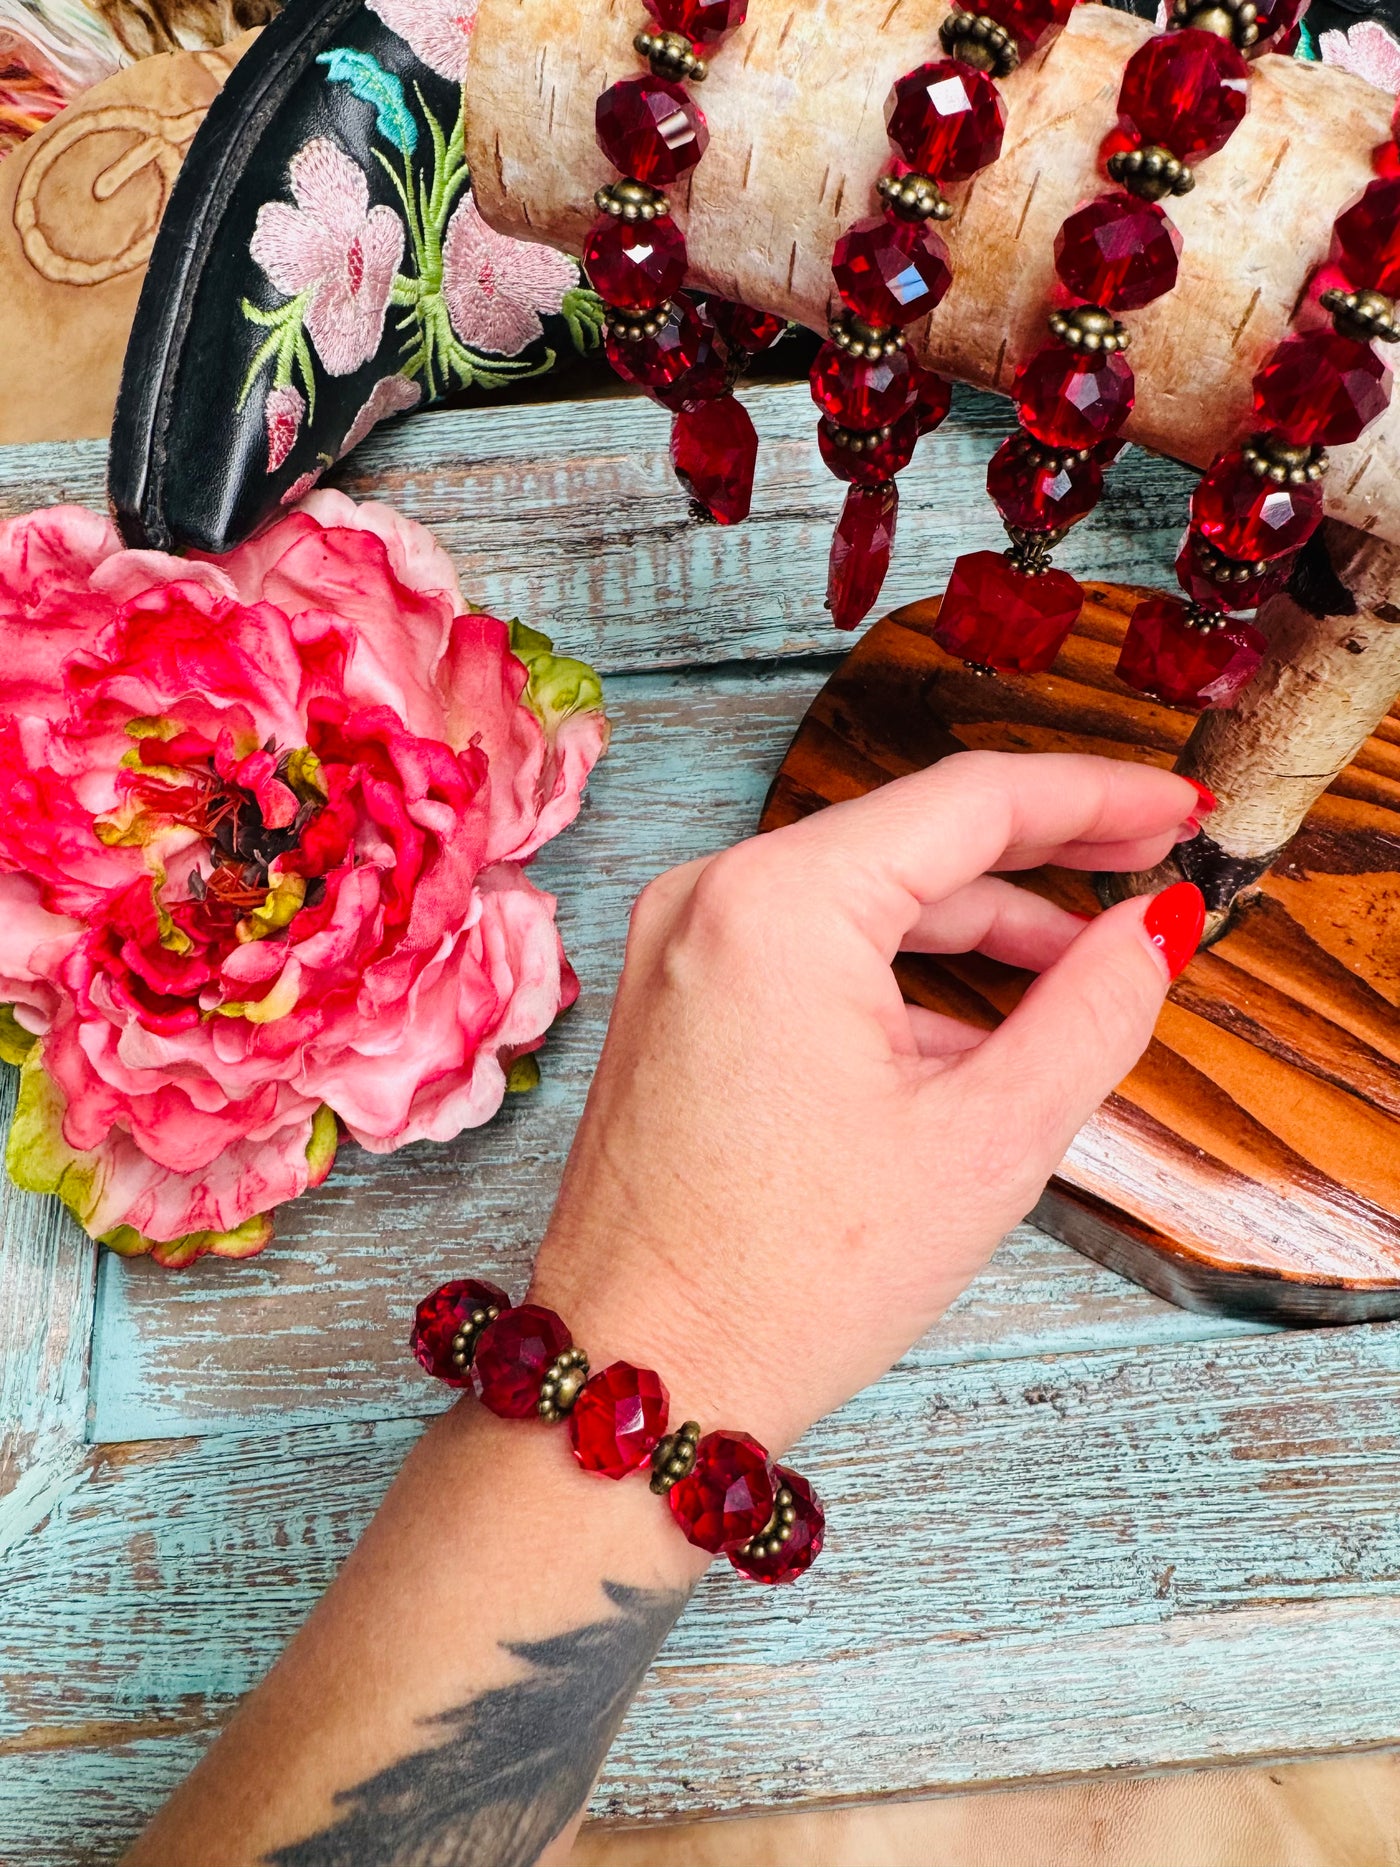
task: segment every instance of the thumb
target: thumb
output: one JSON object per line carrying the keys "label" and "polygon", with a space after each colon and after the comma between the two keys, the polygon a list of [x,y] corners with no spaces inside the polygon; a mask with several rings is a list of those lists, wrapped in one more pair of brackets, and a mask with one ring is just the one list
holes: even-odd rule
{"label": "thumb", "polygon": [[1134,1067],[1149,1042],[1168,988],[1196,951],[1206,916],[1203,896],[1195,885],[1184,881],[1155,896],[1122,902],[1090,923],[1054,965],[1041,974],[1006,1020],[958,1063],[959,1075],[968,1071],[977,1091],[1014,1104],[1029,1142],[1027,1165],[1050,1173],[1088,1117]]}

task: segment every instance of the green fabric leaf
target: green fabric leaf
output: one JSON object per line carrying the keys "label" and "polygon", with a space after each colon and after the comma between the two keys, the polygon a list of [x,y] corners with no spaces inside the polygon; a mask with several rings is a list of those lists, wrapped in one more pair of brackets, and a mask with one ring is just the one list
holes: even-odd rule
{"label": "green fabric leaf", "polygon": [[418,138],[418,127],[406,101],[403,85],[397,75],[387,70],[371,55],[346,47],[338,47],[318,56],[316,61],[326,67],[330,81],[346,83],[356,97],[374,106],[377,127],[381,135],[407,157],[414,153]]}
{"label": "green fabric leaf", "polygon": [[0,1005],[0,1061],[21,1066],[37,1040],[33,1034],[23,1029],[16,1020],[13,1006]]}
{"label": "green fabric leaf", "polygon": [[596,672],[587,663],[553,654],[552,639],[515,619],[510,624],[510,646],[513,653],[526,667],[529,677],[524,699],[547,729],[552,729],[560,719],[575,712],[601,709],[603,702],[602,684]]}
{"label": "green fabric leaf", "polygon": [[56,1194],[85,1230],[100,1201],[104,1174],[97,1154],[76,1152],[63,1138],[62,1123],[66,1105],[62,1092],[42,1067],[37,1046],[22,1061],[17,1104],[7,1143],[6,1164],[13,1183],[27,1191]]}
{"label": "green fabric leaf", "polygon": [[148,1255],[167,1269],[182,1268],[204,1254],[235,1258],[250,1257],[263,1249],[273,1235],[273,1221],[270,1213],[251,1217],[229,1232],[200,1231],[169,1241],[153,1241],[128,1226],[118,1226],[98,1240],[122,1256]]}

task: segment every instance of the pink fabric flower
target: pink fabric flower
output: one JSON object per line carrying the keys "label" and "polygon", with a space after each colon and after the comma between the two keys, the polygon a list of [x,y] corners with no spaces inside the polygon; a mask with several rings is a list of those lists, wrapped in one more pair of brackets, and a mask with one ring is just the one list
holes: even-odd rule
{"label": "pink fabric flower", "polygon": [[179,1264],[205,1251],[245,1256],[267,1240],[271,1208],[325,1177],[340,1129],[376,1152],[453,1135],[496,1111],[514,1058],[533,1049],[578,988],[554,928],[554,901],[529,883],[521,866],[572,817],[608,732],[592,670],[554,657],[545,638],[464,609],[450,562],[426,531],[388,510],[326,491],[220,560],[124,550],[107,522],[70,507],[0,524],[0,1002],[0,1053],[24,1063],[8,1165],[20,1185],[59,1193],[93,1236]]}
{"label": "pink fabric flower", "polygon": [[264,404],[264,415],[268,452],[267,473],[275,472],[287,458],[295,444],[306,410],[305,399],[294,386],[285,385],[269,391]]}
{"label": "pink fabric flower", "polygon": [[483,219],[472,196],[466,194],[450,219],[443,247],[443,291],[453,329],[462,342],[499,355],[514,356],[543,334],[541,312],[558,313],[565,295],[578,281],[574,262],[551,247],[511,239],[492,230]]}
{"label": "pink fabric flower", "polygon": [[250,245],[251,255],[277,289],[291,296],[309,293],[304,323],[325,368],[332,377],[350,374],[371,358],[379,347],[392,286],[403,253],[405,228],[398,214],[383,204],[370,209],[367,178],[353,160],[334,142],[321,136],[310,141],[291,159],[287,178],[296,206],[274,201],[261,206]]}
{"label": "pink fabric flower", "polygon": [[395,374],[382,378],[376,383],[348,429],[336,457],[341,458],[358,446],[374,427],[383,421],[417,406],[422,396],[421,386],[409,378]]}
{"label": "pink fabric flower", "polygon": [[418,58],[438,75],[458,83],[466,81],[471,37],[478,9],[478,0],[370,0],[371,9],[390,30],[406,41]]}
{"label": "pink fabric flower", "polygon": [[1330,30],[1319,35],[1318,46],[1321,62],[1346,70],[1392,95],[1400,93],[1400,44],[1379,22],[1367,20],[1356,23],[1346,31]]}

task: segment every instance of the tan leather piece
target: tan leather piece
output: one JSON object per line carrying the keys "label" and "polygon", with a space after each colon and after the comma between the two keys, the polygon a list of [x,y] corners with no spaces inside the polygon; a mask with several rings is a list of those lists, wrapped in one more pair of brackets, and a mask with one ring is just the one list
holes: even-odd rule
{"label": "tan leather piece", "polygon": [[0,163],[0,443],[104,438],[109,432],[126,344],[159,219],[190,141],[232,67],[257,34],[251,31],[217,50],[169,53],[146,58],[94,86]]}
{"label": "tan leather piece", "polygon": [[582,1830],[567,1867],[1395,1867],[1400,1861],[1400,1754],[1385,1752],[1275,1766],[1177,1773],[1152,1778],[1116,1779],[946,1797],[922,1802],[876,1802],[849,1809],[621,1829],[591,1823]]}

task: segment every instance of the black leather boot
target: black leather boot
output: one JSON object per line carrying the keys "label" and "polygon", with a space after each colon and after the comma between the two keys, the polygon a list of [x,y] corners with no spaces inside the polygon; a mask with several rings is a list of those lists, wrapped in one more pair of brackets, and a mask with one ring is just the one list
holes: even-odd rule
{"label": "black leather boot", "polygon": [[462,89],[475,0],[293,0],[237,65],[193,142],[160,227],[133,327],[113,429],[108,485],[119,523],[130,544],[224,551],[302,494],[380,420],[469,387],[493,388],[541,374],[565,348],[592,350],[602,334],[602,306],[569,257],[492,233],[474,209],[462,146]]}

